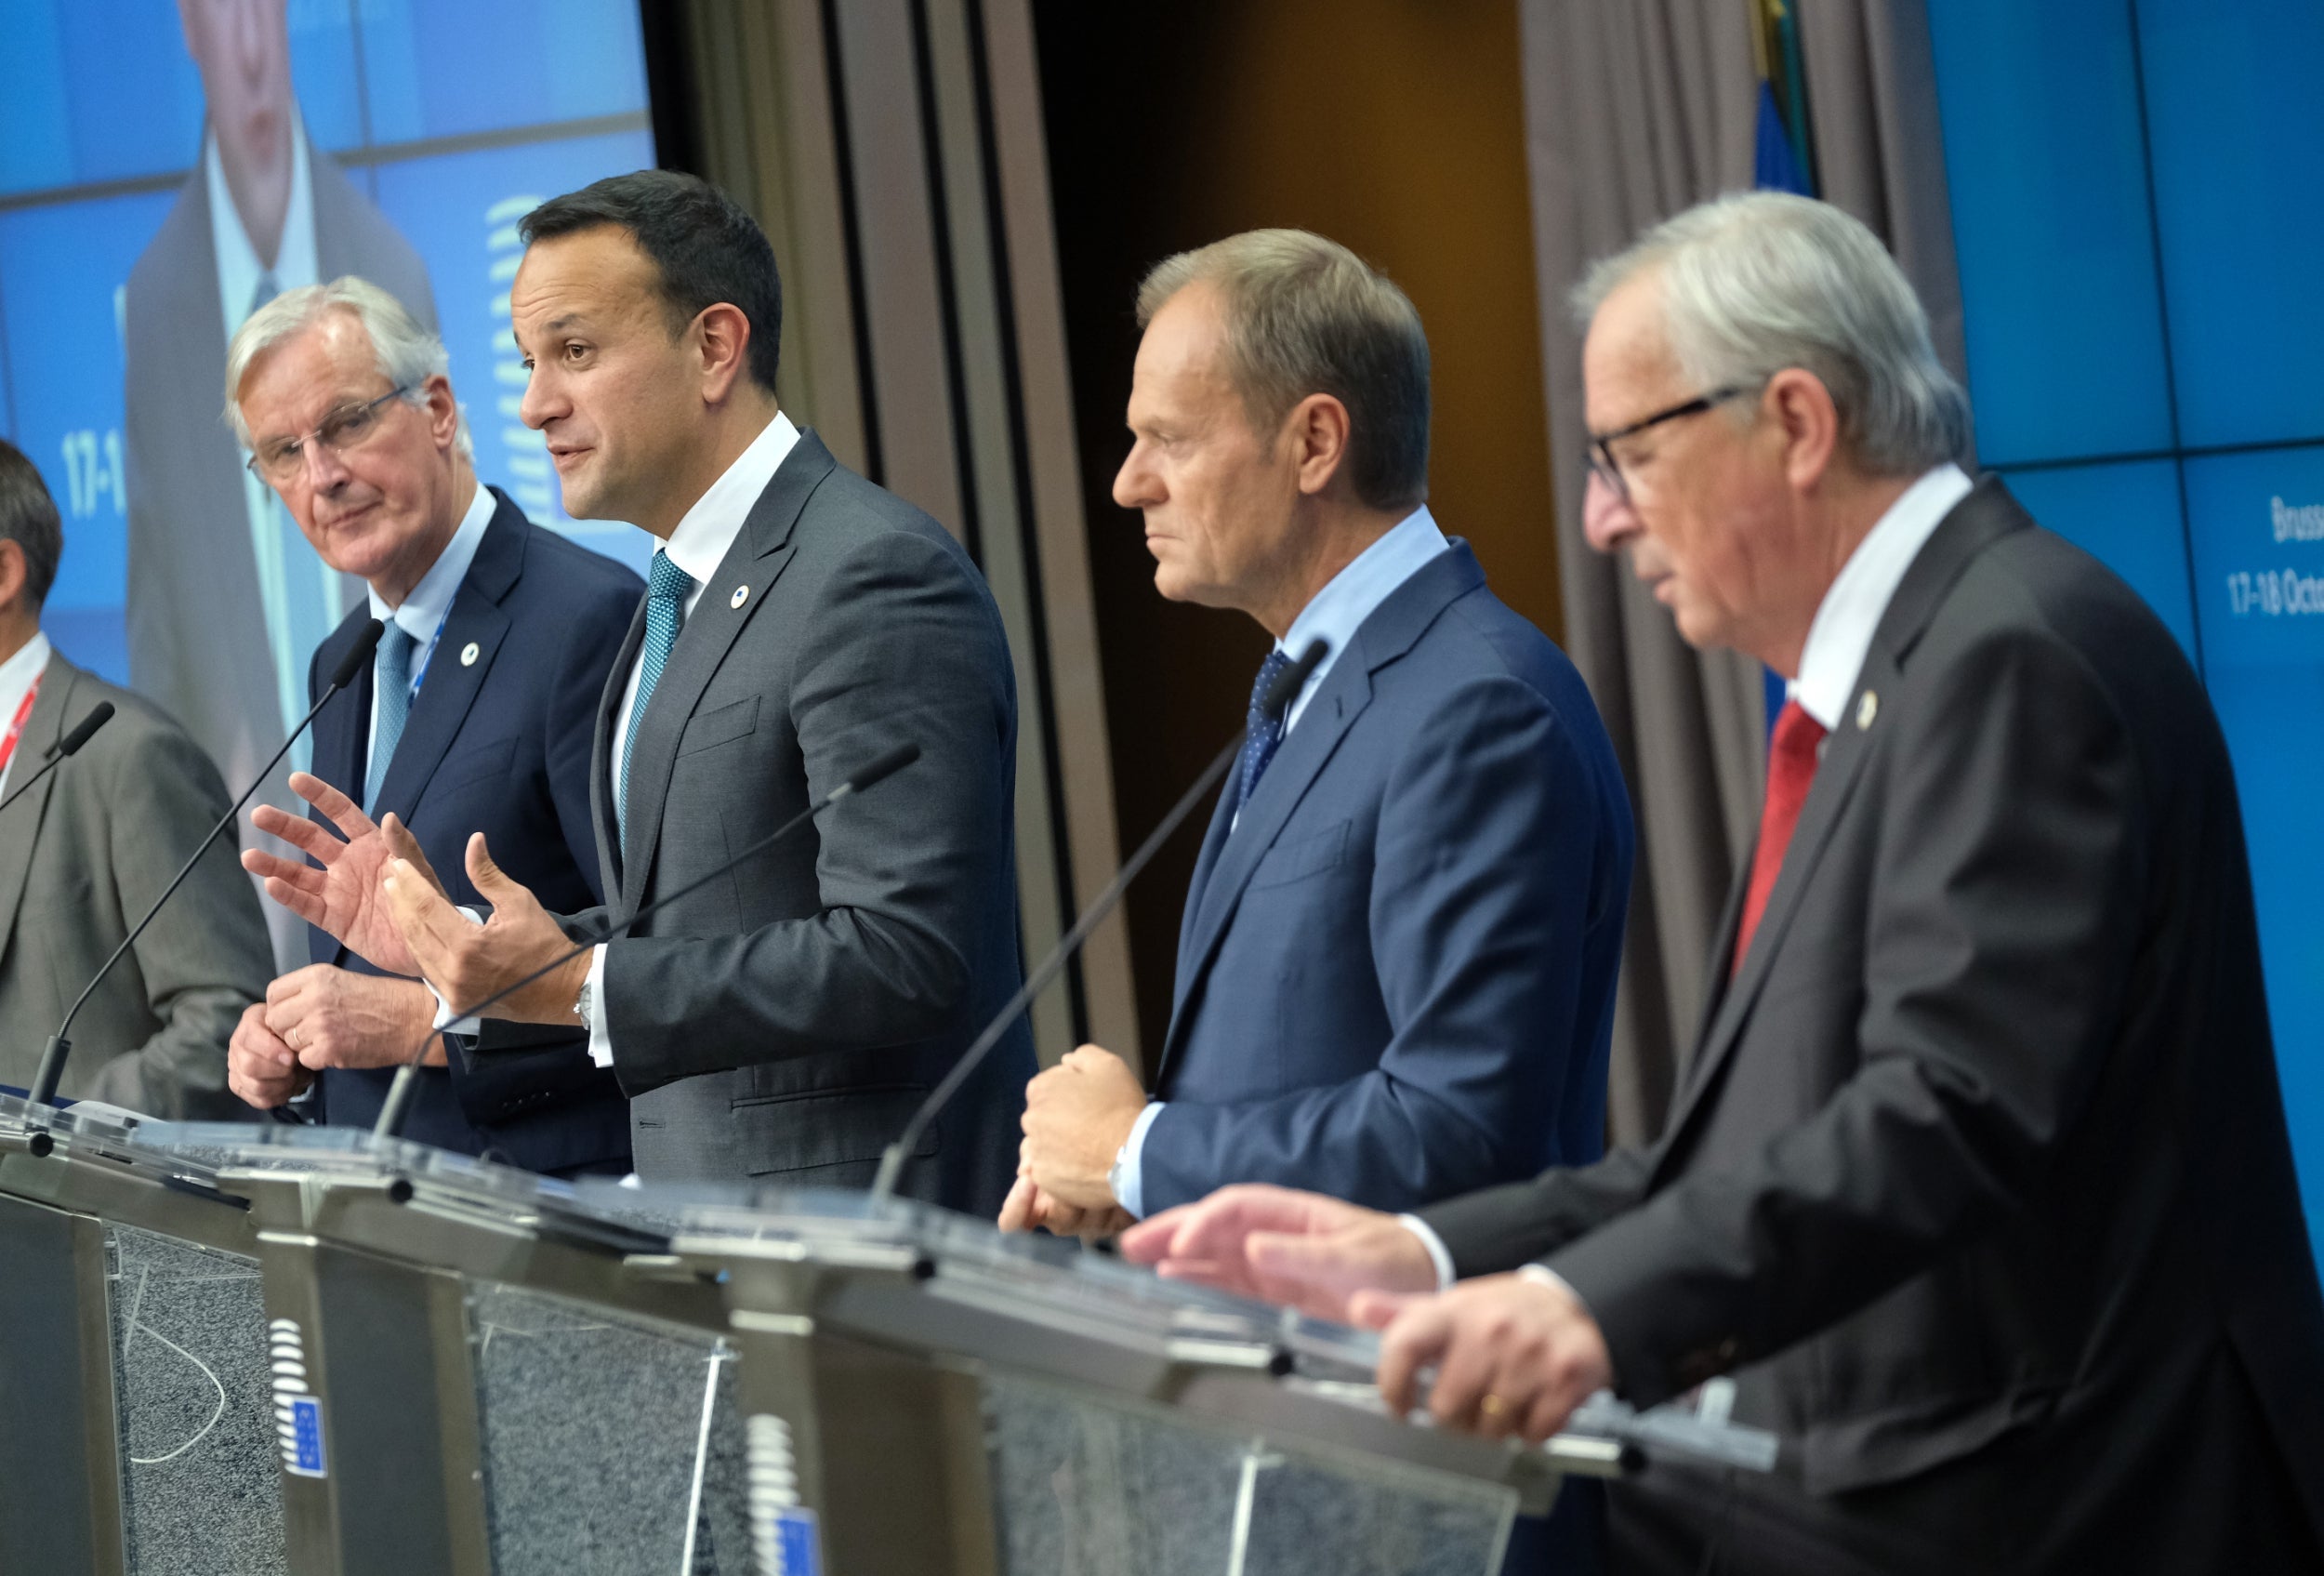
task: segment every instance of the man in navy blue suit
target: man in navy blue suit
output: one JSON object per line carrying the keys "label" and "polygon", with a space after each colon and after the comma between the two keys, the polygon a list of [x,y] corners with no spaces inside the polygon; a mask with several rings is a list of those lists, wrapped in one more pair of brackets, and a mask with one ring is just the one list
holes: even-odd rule
{"label": "man in navy blue suit", "polygon": [[[1216,808],[1183,913],[1172,1019],[1150,1099],[1133,1072],[1108,1051],[1083,1046],[1029,1085],[1021,1177],[1002,1223],[1089,1232],[1203,1196],[1228,1182],[1276,1181],[1398,1212],[1602,1150],[1604,1080],[1633,843],[1627,793],[1600,719],[1578,673],[1546,636],[1495,598],[1468,546],[1442,535],[1424,505],[1429,419],[1428,350],[1418,314],[1398,288],[1339,245],[1301,232],[1266,230],[1167,259],[1147,277],[1129,423],[1135,442],[1114,486],[1117,502],[1142,510],[1163,596],[1247,611],[1276,639],[1254,688],[1254,733]],[[1317,638],[1330,649],[1275,729],[1258,723],[1256,696]]]}
{"label": "man in navy blue suit", "polygon": [[[364,828],[391,814],[406,823],[461,901],[477,902],[463,858],[468,833],[481,829],[505,870],[561,907],[584,908],[602,900],[588,788],[596,704],[644,587],[629,570],[534,525],[508,497],[479,484],[442,343],[385,291],[356,278],[286,292],[251,316],[235,337],[228,356],[229,416],[252,457],[327,565],[363,577],[370,595],[314,652],[308,681],[316,696],[370,617],[388,624],[371,666],[315,722],[315,776],[298,789],[342,828]],[[627,1172],[630,1160],[627,1104],[611,1071],[592,1065],[583,1032],[493,1023],[446,1053],[439,1040],[403,1126],[405,1137],[548,1172]],[[430,1028],[437,1002],[424,982],[382,974],[320,929],[310,930],[311,964],[284,976],[242,1017],[230,1048],[230,1082],[250,1105],[279,1109],[320,1081],[320,1116],[334,1124],[371,1124],[393,1071]],[[262,809],[265,828],[301,843],[312,824]]]}

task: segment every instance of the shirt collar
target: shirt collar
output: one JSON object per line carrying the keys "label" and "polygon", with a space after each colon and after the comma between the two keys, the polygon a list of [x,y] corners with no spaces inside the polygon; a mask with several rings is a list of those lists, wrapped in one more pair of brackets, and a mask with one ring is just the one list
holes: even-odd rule
{"label": "shirt collar", "polygon": [[1276,648],[1296,658],[1318,637],[1328,642],[1328,650],[1287,713],[1286,733],[1294,725],[1330,669],[1371,614],[1415,573],[1450,546],[1425,505],[1414,510],[1370,545],[1340,571],[1303,607]]}
{"label": "shirt collar", "polygon": [[4,662],[0,662],[0,734],[4,734],[24,696],[47,666],[52,656],[52,647],[44,632],[36,630],[30,640]]}
{"label": "shirt collar", "polygon": [[392,622],[422,646],[433,640],[464,580],[498,504],[490,489],[479,482],[473,498],[445,548],[400,606],[390,611],[376,590],[366,588],[371,616],[385,622]]}
{"label": "shirt collar", "polygon": [[687,511],[662,549],[701,589],[711,578],[739,535],[751,510],[799,439],[799,432],[784,412],[780,412]]}
{"label": "shirt collar", "polygon": [[1944,519],[1974,485],[1958,465],[1947,461],[1926,472],[1900,496],[1853,551],[1819,603],[1803,647],[1798,678],[1788,686],[1788,694],[1828,732],[1837,726],[1860,674],[1881,620],[1909,566]]}
{"label": "shirt collar", "polygon": [[205,139],[204,161],[222,311],[229,336],[247,318],[259,279],[271,271],[278,293],[320,281],[313,218],[311,171],[303,119],[295,111],[291,129],[292,162],[291,189],[274,266],[270,271],[257,256],[227,183],[214,131]]}

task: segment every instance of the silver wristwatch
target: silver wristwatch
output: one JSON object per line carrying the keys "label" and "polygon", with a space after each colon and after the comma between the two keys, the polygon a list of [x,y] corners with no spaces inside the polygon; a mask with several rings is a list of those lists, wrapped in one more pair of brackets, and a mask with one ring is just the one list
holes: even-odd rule
{"label": "silver wristwatch", "polygon": [[573,1011],[587,1031],[594,1034],[595,991],[593,981],[585,979],[574,1000]]}

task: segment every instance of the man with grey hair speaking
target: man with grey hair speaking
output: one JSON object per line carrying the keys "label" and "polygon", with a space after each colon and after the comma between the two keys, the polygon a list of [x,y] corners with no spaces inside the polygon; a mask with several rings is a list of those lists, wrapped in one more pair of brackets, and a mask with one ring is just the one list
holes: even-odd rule
{"label": "man with grey hair speaking", "polygon": [[[227,357],[228,417],[262,477],[324,563],[366,582],[369,597],[311,655],[307,683],[316,695],[371,617],[388,625],[369,669],[315,722],[314,775],[295,774],[291,786],[343,828],[401,819],[467,901],[476,901],[460,856],[469,832],[482,828],[507,870],[575,907],[601,897],[588,779],[595,705],[643,586],[630,571],[532,523],[509,498],[479,483],[442,342],[385,290],[353,277],[288,291],[258,309],[235,334]],[[403,1131],[410,1138],[548,1172],[627,1171],[627,1106],[612,1076],[589,1063],[585,1037],[574,1030],[493,1024],[448,1052],[434,1047]],[[229,1055],[232,1088],[253,1106],[278,1110],[320,1079],[319,1115],[333,1124],[372,1124],[393,1073],[429,1033],[436,1000],[422,981],[385,974],[319,927],[309,927],[310,964],[283,975],[241,1018]],[[258,827],[308,850],[324,835],[315,824],[261,805]]]}
{"label": "man with grey hair speaking", "polygon": [[2162,623],[2104,566],[2033,523],[2000,484],[1963,474],[1967,401],[1933,357],[1920,304],[1870,232],[1830,206],[1758,193],[1699,206],[1663,224],[1584,282],[1592,545],[1625,553],[1692,644],[1738,647],[1792,681],[1773,740],[1761,835],[1716,943],[1714,996],[1663,1134],[1654,1145],[1427,1209],[1413,1225],[1301,1193],[1245,1188],[1146,1223],[1124,1240],[1128,1254],[1385,1328],[1379,1382],[1399,1410],[1433,1369],[1427,1406],[1443,1425],[1539,1439],[1595,1389],[1657,1404],[1727,1373],[1734,1416],[1779,1434],[1782,1458],[1767,1476],[1661,1466],[1611,1496],[1617,1567],[1653,1571],[2285,1571],[2318,1569],[2324,1490],[2324,1312],[2296,1188],[2265,1010],[2245,848],[2226,749],[2198,678]]}

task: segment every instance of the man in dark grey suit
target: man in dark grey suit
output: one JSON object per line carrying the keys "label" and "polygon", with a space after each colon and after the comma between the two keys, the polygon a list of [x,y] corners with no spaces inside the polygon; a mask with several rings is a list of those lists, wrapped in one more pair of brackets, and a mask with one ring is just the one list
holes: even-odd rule
{"label": "man in dark grey suit", "polygon": [[[62,735],[108,700],[115,714],[88,743],[0,814],[0,1082],[20,1089],[31,1084],[47,1037],[231,802],[216,769],[184,733],[145,699],[101,681],[52,651],[38,620],[64,547],[58,510],[30,460],[0,440],[0,794],[27,783]],[[262,996],[272,969],[256,894],[235,864],[233,839],[220,838],[79,1013],[59,1093],[173,1119],[232,1117],[237,1106],[227,1091],[227,1041],[239,1013]]]}
{"label": "man in dark grey suit", "polygon": [[1654,1146],[1426,1209],[1413,1225],[1291,1192],[1226,1194],[1133,1233],[1126,1251],[1387,1327],[1379,1379],[1399,1409],[1433,1367],[1429,1409],[1446,1425],[1539,1438],[1596,1388],[1657,1404],[1723,1374],[1736,1418],[1778,1433],[1783,1457],[1768,1476],[1660,1468],[1612,1496],[1617,1566],[1649,1571],[2309,1571],[2324,1568],[2324,1310],[2294,1178],[2262,984],[2247,860],[2226,748],[2198,679],[2167,629],[2120,580],[1950,462],[1967,439],[1967,401],[1933,357],[1920,304],[1869,232],[1822,204],[1766,192],[1723,200],[1673,219],[1585,281],[1585,383],[1596,452],[1588,527],[1601,550],[1625,550],[1691,642],[1742,648],[1795,681],[1774,733],[1762,834],[1719,937],[1715,991],[1666,1130]]}
{"label": "man in dark grey suit", "polygon": [[[692,177],[640,171],[549,202],[522,221],[529,249],[512,288],[513,328],[532,371],[522,415],[546,436],[572,514],[630,520],[661,539],[649,587],[598,709],[592,783],[601,863],[617,916],[714,871],[894,745],[918,744],[919,762],[813,824],[500,1004],[496,1016],[589,1027],[591,1050],[630,1094],[635,1161],[647,1179],[770,1177],[801,1185],[864,1185],[913,1108],[1019,981],[1013,869],[1014,684],[997,608],[968,555],[935,521],[849,471],[775,407],[780,287],[766,237],[728,198]],[[471,841],[468,868],[493,914],[479,925],[449,906],[392,816],[381,834],[320,849],[320,869],[274,861],[268,890],[384,969],[425,977],[449,1003],[477,1002],[551,960],[601,910],[560,923]],[[966,1211],[997,1211],[1015,1172],[1015,1093],[1034,1070],[1028,1032],[1020,1023],[923,1145],[904,1183],[913,1194]]]}
{"label": "man in dark grey suit", "polygon": [[[306,709],[306,659],[363,592],[360,582],[324,566],[265,486],[248,474],[209,393],[223,382],[229,338],[257,306],[280,292],[351,274],[377,283],[432,331],[436,318],[426,269],[410,245],[306,135],[294,91],[282,0],[187,0],[179,8],[187,48],[201,72],[207,114],[200,157],[127,281],[124,311],[128,556],[125,609],[131,682],[177,717],[236,787],[249,783]],[[306,960],[306,930],[280,909],[271,913],[280,969]],[[284,785],[290,770],[309,760],[303,743],[260,791],[258,801],[302,809]]]}

